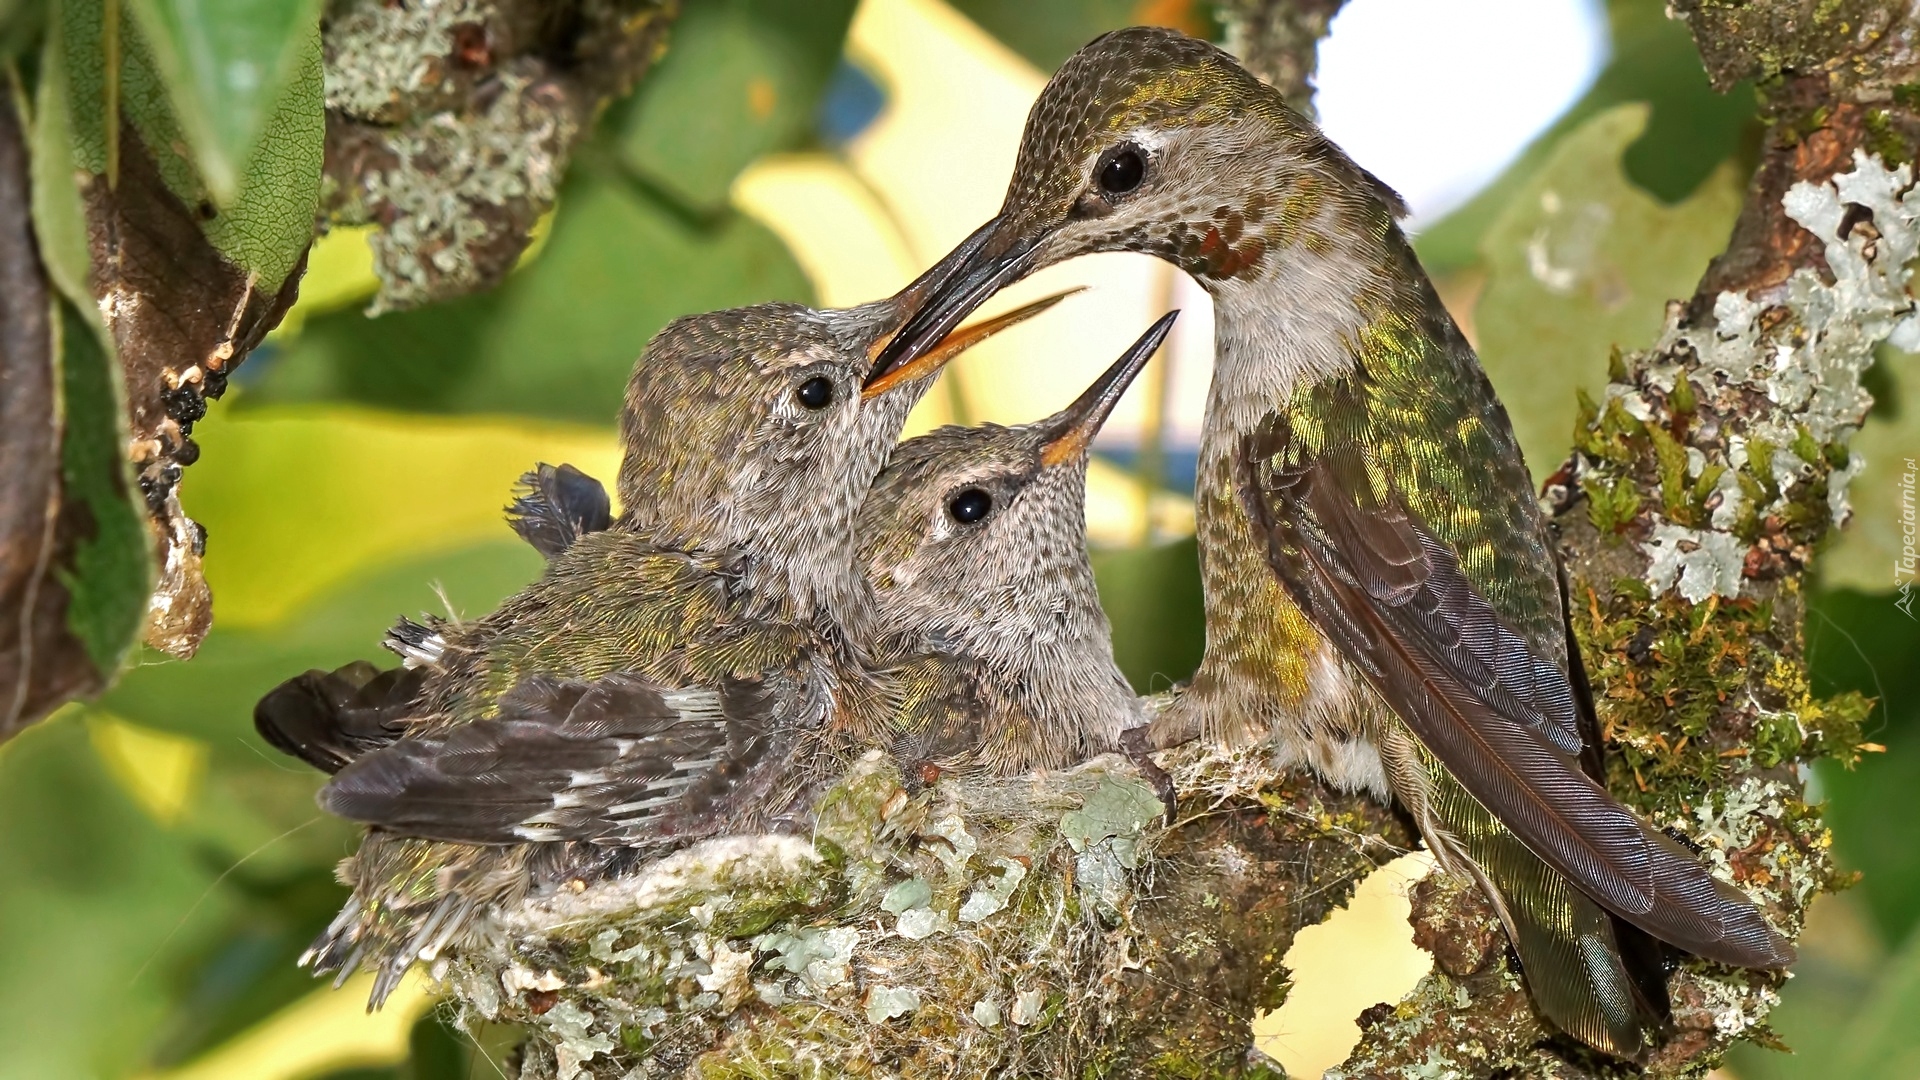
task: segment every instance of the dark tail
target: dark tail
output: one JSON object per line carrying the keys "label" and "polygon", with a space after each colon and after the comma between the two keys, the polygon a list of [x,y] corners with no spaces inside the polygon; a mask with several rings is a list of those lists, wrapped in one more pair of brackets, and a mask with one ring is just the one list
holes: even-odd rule
{"label": "dark tail", "polygon": [[424,680],[424,670],[403,668],[382,671],[367,661],[357,661],[330,673],[315,669],[280,684],[261,699],[254,709],[255,728],[270,745],[331,775],[366,752],[391,744],[401,734],[401,723],[415,702]]}
{"label": "dark tail", "polygon": [[582,536],[611,527],[610,501],[604,486],[571,465],[552,466],[543,463],[522,476],[516,489],[514,500],[506,509],[509,525],[524,539],[551,561]]}

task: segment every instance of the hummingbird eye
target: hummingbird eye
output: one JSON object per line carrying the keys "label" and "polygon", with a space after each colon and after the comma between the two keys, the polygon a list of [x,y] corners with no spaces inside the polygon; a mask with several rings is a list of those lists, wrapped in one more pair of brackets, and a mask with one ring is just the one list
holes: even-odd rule
{"label": "hummingbird eye", "polygon": [[795,396],[801,405],[811,410],[821,410],[832,404],[834,396],[834,386],[830,380],[822,376],[813,376],[802,383],[795,389]]}
{"label": "hummingbird eye", "polygon": [[974,487],[965,489],[954,495],[947,504],[947,510],[950,517],[958,523],[967,524],[978,522],[987,516],[992,510],[992,496],[981,488]]}
{"label": "hummingbird eye", "polygon": [[1139,187],[1144,178],[1146,164],[1143,154],[1137,146],[1127,143],[1110,152],[1096,165],[1095,172],[1096,183],[1103,194],[1110,196],[1124,195],[1133,191]]}

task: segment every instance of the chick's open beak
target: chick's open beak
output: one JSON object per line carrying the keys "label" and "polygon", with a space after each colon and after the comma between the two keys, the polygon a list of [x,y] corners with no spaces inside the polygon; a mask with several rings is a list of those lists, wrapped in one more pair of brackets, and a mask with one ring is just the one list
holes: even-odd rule
{"label": "chick's open beak", "polygon": [[1157,351],[1180,313],[1176,310],[1161,317],[1112,365],[1070,405],[1045,423],[1053,428],[1042,447],[1041,460],[1043,468],[1078,461],[1085,455],[1092,441],[1134,379]]}
{"label": "chick's open beak", "polygon": [[[1005,329],[1041,313],[1081,289],[1075,288],[1056,293],[945,335],[929,349],[878,375],[870,374],[861,394],[863,399],[871,399],[895,387],[930,375],[968,349]],[[891,337],[882,339],[872,348],[875,353],[884,352],[900,336],[898,332]]]}

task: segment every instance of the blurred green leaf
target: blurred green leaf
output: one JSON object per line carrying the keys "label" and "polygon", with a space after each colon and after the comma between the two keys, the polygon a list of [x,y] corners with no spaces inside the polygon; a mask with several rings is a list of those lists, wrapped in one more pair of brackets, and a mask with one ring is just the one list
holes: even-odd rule
{"label": "blurred green leaf", "polygon": [[1504,403],[1536,478],[1551,472],[1566,455],[1576,411],[1576,387],[1602,397],[1610,349],[1649,346],[1662,326],[1665,300],[1689,295],[1710,259],[1722,250],[1741,201],[1741,180],[1727,168],[1682,204],[1668,208],[1633,184],[1621,171],[1621,155],[1644,131],[1648,107],[1630,103],[1593,116],[1557,144],[1539,170],[1513,192],[1510,206],[1489,228],[1479,245],[1490,277],[1475,310],[1480,357]]}
{"label": "blurred green leaf", "polygon": [[1101,33],[1135,24],[1144,5],[1137,0],[1048,0],[1044,4],[1029,0],[952,0],[953,7],[1049,75],[1076,50]]}
{"label": "blurred green leaf", "polygon": [[437,1009],[422,1017],[410,1032],[408,1059],[390,1068],[355,1068],[328,1073],[317,1080],[470,1080],[499,1074],[497,1061],[507,1047],[491,1045],[492,1039],[479,1046],[463,1032],[457,1031]]}
{"label": "blurred green leaf", "polygon": [[[130,0],[128,7],[147,45],[153,63],[163,77],[172,109],[192,148],[198,169],[218,205],[228,206],[243,187],[243,170],[257,187],[261,171],[249,161],[261,155],[286,158],[301,156],[295,147],[310,140],[317,152],[317,134],[307,122],[291,128],[283,92],[290,83],[313,82],[293,92],[312,101],[311,121],[319,122],[318,51],[319,0]],[[318,161],[310,172],[317,193]]]}
{"label": "blurred green leaf", "polygon": [[330,669],[362,657],[380,662],[387,656],[378,644],[384,632],[401,615],[419,616],[422,612],[445,613],[439,590],[462,613],[470,617],[490,611],[501,599],[535,579],[543,566],[537,552],[509,535],[503,539],[444,554],[417,558],[374,570],[324,594],[322,598],[269,629],[227,629],[218,624],[190,663],[155,663],[137,668],[99,704],[134,723],[200,738],[211,746],[215,764],[244,764],[262,759],[290,769],[304,780],[318,775],[265,745],[252,728],[252,706],[271,687],[310,668]]}
{"label": "blurred green leaf", "polygon": [[1844,868],[1861,870],[1863,879],[1856,889],[1883,940],[1897,943],[1920,929],[1920,821],[1913,812],[1915,792],[1920,790],[1920,667],[1913,662],[1920,653],[1920,625],[1895,606],[1893,594],[1834,590],[1815,593],[1806,632],[1815,694],[1857,689],[1878,699],[1878,713],[1868,726],[1869,737],[1887,747],[1886,753],[1867,754],[1851,771],[1829,761],[1817,766],[1828,821],[1834,831],[1836,855]]}
{"label": "blurred green leaf", "polygon": [[809,301],[812,289],[790,254],[770,230],[731,211],[710,226],[693,226],[618,177],[617,171],[582,159],[570,172],[548,242],[539,257],[492,292],[370,320],[354,311],[314,317],[259,378],[258,395],[269,400],[345,399],[430,411],[486,411],[547,416],[611,425],[633,363],[652,334],[681,314],[780,299]]}
{"label": "blurred green leaf", "polygon": [[1196,541],[1190,538],[1164,545],[1093,552],[1092,560],[1101,599],[1113,628],[1114,654],[1119,665],[1138,693],[1156,693],[1190,676],[1198,666],[1204,647],[1204,617]]}
{"label": "blurred green leaf", "polygon": [[0,882],[0,1046],[0,1077],[24,1080],[123,1076],[133,1071],[170,1004],[170,977],[234,916],[231,898],[216,882],[217,871],[195,855],[182,835],[161,827],[134,805],[103,768],[77,715],[69,713],[28,730],[0,750],[0,864],[8,868]]}
{"label": "blurred green leaf", "polygon": [[[174,1003],[150,1058],[157,1068],[171,1068],[216,1047],[325,985],[297,965],[298,958],[337,913],[349,893],[333,879],[331,859],[304,866],[289,874],[262,875],[243,864],[225,882],[234,898],[234,911],[221,937],[209,943],[202,954],[182,963],[173,980]],[[351,841],[341,836],[335,840],[336,853]]]}
{"label": "blurred green leaf", "polygon": [[618,463],[618,443],[610,430],[505,420],[426,417],[335,407],[285,406],[242,409],[196,431],[204,452],[182,489],[183,506],[208,531],[206,569],[224,628],[278,626],[300,606],[371,568],[511,536],[502,514],[516,480],[539,461],[566,462],[611,480]]}
{"label": "blurred green leaf", "polygon": [[[1595,115],[1625,102],[1646,102],[1652,110],[1645,129],[1626,150],[1623,160],[1627,178],[1665,202],[1676,203],[1692,194],[1722,162],[1740,153],[1758,130],[1752,91],[1745,83],[1723,95],[1713,92],[1685,24],[1668,17],[1664,0],[1611,0],[1608,6],[1612,58],[1585,95],[1542,134],[1499,177],[1468,202],[1422,232],[1415,245],[1430,272],[1442,274],[1477,263],[1481,237],[1548,160],[1556,145]],[[1744,178],[1752,163],[1743,161],[1738,170]]]}
{"label": "blurred green leaf", "polygon": [[1831,1060],[1821,1063],[1822,1075],[1848,1077],[1857,1080],[1907,1080],[1920,1075],[1920,1028],[1914,1021],[1920,1014],[1920,932],[1914,932],[1884,966],[1875,985],[1843,1032]]}
{"label": "blurred green leaf", "polygon": [[708,212],[725,206],[731,181],[750,163],[767,152],[802,145],[812,131],[819,102],[838,61],[855,6],[854,0],[817,0],[803,5],[777,0],[710,0],[688,5],[674,27],[669,50],[636,93],[607,123],[620,160],[679,199]]}

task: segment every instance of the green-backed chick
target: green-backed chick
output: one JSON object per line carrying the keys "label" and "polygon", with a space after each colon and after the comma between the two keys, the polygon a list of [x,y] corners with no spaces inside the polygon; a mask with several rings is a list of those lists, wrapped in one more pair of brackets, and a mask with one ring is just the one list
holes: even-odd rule
{"label": "green-backed chick", "polygon": [[636,365],[622,419],[621,517],[605,531],[566,530],[542,578],[472,623],[403,624],[389,637],[408,669],[389,681],[380,737],[349,742],[330,733],[349,716],[302,676],[262,699],[255,720],[270,741],[337,773],[319,795],[325,809],[371,826],[363,846],[340,870],[354,896],[304,960],[318,971],[374,970],[377,1006],[414,962],[430,961],[484,927],[489,911],[535,891],[593,880],[655,853],[711,836],[782,828],[805,816],[811,789],[843,751],[886,741],[890,697],[861,647],[869,604],[853,567],[855,513],[897,439],[908,412],[946,360],[976,341],[1051,304],[1051,299],[957,334],[921,362],[871,377],[872,359],[929,279],[888,300],[838,312],[775,304],[678,319],[659,333]]}

